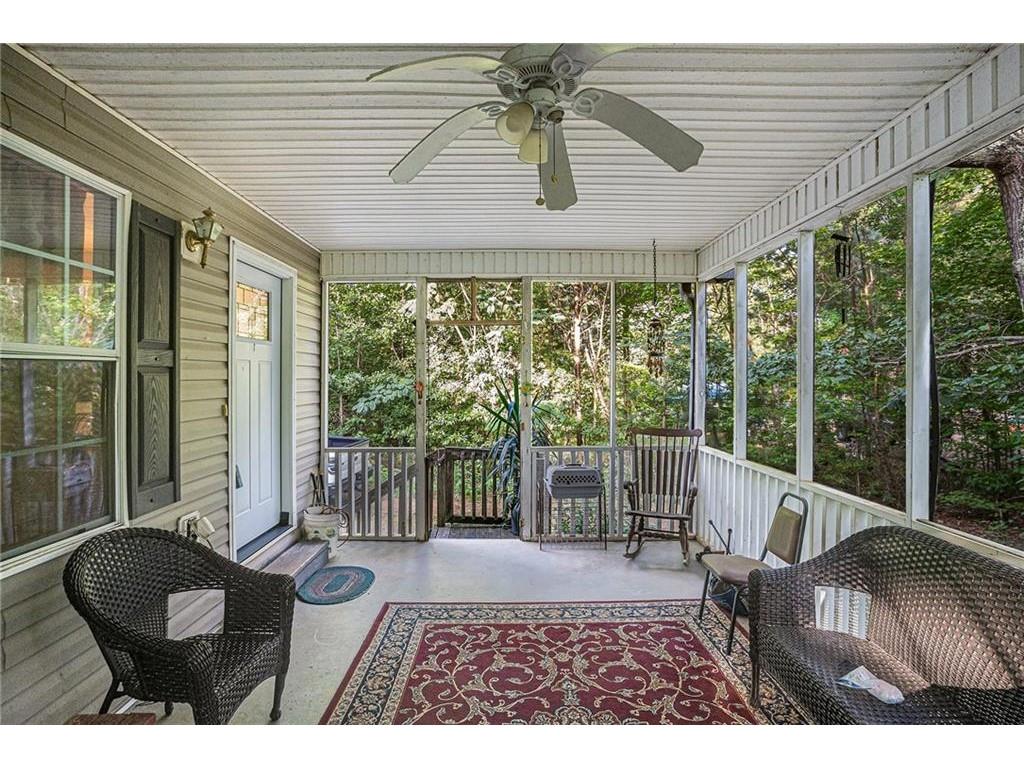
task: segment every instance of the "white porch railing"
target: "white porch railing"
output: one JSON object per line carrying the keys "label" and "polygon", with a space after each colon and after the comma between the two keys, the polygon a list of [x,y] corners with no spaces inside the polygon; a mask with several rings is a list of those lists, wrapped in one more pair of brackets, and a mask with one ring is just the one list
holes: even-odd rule
{"label": "white porch railing", "polygon": [[[807,524],[801,560],[806,560],[829,549],[853,533],[879,525],[906,524],[905,514],[814,483],[798,483],[795,475],[746,461],[707,447],[702,447],[698,466],[699,488],[694,525],[697,537],[717,550],[721,546],[709,524],[713,521],[723,535],[732,528],[732,551],[752,557],[760,556],[778,499],[787,491],[798,494],[808,501],[810,517]],[[868,606],[858,596],[831,590],[820,590],[818,598],[818,621],[824,627],[860,634],[866,625]],[[776,566],[784,565],[769,555],[769,562]]]}
{"label": "white porch railing", "polygon": [[[599,468],[604,479],[608,521],[608,537],[612,540],[624,540],[629,528],[628,503],[624,489],[624,481],[633,478],[633,456],[629,446],[534,446],[529,451],[533,465],[531,504],[527,508],[531,515],[530,538],[536,538],[537,526],[541,519],[540,512],[548,502],[544,482],[547,469],[552,464],[580,463]],[[565,537],[594,537],[597,532],[596,506],[591,502],[567,500],[556,501],[552,502],[551,515],[543,515],[545,535]],[[648,520],[646,525],[648,529],[660,530],[668,526],[668,521]]]}
{"label": "white porch railing", "polygon": [[417,473],[415,450],[411,448],[379,447],[362,446],[345,448],[328,448],[324,450],[325,480],[328,504],[339,507],[349,513],[351,538],[358,539],[413,540],[416,536]]}

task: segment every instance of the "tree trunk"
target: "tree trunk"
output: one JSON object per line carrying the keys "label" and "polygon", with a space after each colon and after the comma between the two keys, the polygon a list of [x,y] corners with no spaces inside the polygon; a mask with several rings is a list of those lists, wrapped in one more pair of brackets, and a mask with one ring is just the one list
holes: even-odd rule
{"label": "tree trunk", "polygon": [[1024,310],[1024,128],[951,164],[953,168],[985,168],[994,174],[1000,194],[1011,250],[1013,272],[1019,299]]}

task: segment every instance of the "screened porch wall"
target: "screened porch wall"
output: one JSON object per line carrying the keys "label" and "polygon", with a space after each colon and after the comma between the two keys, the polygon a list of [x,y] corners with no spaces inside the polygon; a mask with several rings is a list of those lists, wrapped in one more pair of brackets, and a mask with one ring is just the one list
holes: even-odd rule
{"label": "screened porch wall", "polygon": [[[225,189],[195,167],[123,122],[76,88],[6,44],[2,47],[2,127],[7,130],[131,191],[134,200],[176,220],[189,220],[210,205],[224,224],[225,233],[210,250],[207,268],[182,261],[181,290],[181,502],[132,520],[130,524],[173,529],[178,516],[197,509],[216,526],[211,542],[222,554],[228,554],[228,504],[229,500],[228,421],[223,410],[228,401],[229,236],[236,237],[298,269],[296,340],[296,490],[299,509],[309,504],[308,473],[318,465],[320,440],[320,292],[318,251]],[[60,723],[78,712],[95,712],[110,682],[109,672],[87,627],[68,602],[60,580],[66,555],[2,578],[0,594],[3,687],[0,697],[0,723]],[[211,594],[174,613],[170,627],[173,634],[203,633],[219,625],[222,600]]]}
{"label": "screened porch wall", "polygon": [[[731,454],[702,446],[695,531],[704,542],[717,543],[711,520],[724,532],[732,527],[734,551],[759,557],[778,498],[788,490],[806,498],[811,510],[802,558],[818,555],[852,533],[876,525],[905,525],[923,528],[927,532],[1018,567],[1024,567],[1021,552],[929,523],[928,494],[929,411],[928,382],[931,230],[928,174],[1024,125],[1024,45],[1013,44],[996,47],[973,66],[940,87],[854,147],[705,246],[697,252],[698,294],[697,426],[702,426],[707,328],[703,321],[706,281],[736,268],[796,238],[800,241],[798,353],[798,437],[796,473],[787,473],[746,460],[743,447],[746,439],[744,360],[737,360],[734,412],[735,449]],[[907,270],[907,443],[906,447],[907,509],[892,509],[813,481],[813,426],[814,306],[813,265],[814,231],[901,187],[907,190],[906,266]],[[841,621],[850,621],[850,606],[831,606]],[[746,296],[737,291],[736,317],[746,314]]]}

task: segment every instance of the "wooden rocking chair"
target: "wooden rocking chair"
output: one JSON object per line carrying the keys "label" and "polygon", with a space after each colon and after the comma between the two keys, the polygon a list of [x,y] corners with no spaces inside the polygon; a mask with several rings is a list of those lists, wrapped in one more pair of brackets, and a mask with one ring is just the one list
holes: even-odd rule
{"label": "wooden rocking chair", "polygon": [[[632,444],[634,478],[623,483],[629,504],[630,525],[624,557],[633,558],[639,553],[646,538],[679,539],[685,565],[689,558],[689,525],[697,493],[695,479],[699,439],[703,432],[697,429],[651,428],[630,430],[629,436]],[[647,520],[668,521],[655,528],[646,528]]]}

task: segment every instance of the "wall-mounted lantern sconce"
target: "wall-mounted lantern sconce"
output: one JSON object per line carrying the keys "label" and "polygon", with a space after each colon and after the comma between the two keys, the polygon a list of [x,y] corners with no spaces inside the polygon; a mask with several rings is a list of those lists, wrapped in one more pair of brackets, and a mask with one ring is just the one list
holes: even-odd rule
{"label": "wall-mounted lantern sconce", "polygon": [[201,267],[205,268],[207,261],[207,255],[209,247],[214,244],[223,230],[223,226],[216,220],[216,215],[212,209],[208,208],[203,211],[204,216],[192,219],[192,226],[194,230],[190,228],[184,232],[184,247],[193,254],[201,249],[201,257],[199,261]]}

